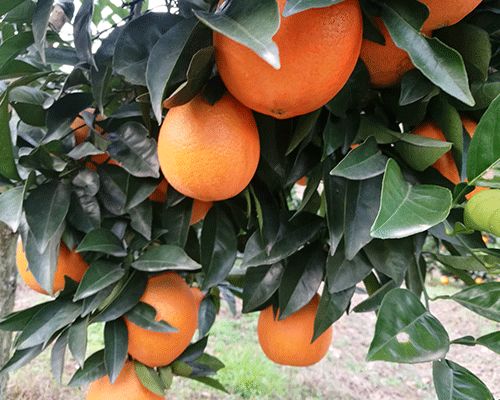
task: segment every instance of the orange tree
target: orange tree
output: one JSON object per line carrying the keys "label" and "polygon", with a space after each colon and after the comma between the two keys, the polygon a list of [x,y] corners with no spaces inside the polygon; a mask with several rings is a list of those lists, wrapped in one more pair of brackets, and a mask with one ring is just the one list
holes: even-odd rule
{"label": "orange tree", "polygon": [[[348,312],[376,312],[378,321],[366,359],[400,363],[431,362],[438,399],[493,399],[490,390],[471,372],[446,357],[451,346],[480,345],[499,353],[500,332],[457,338],[430,313],[429,302],[451,300],[484,317],[500,322],[500,282],[493,280],[475,285],[474,272],[499,273],[500,251],[485,245],[479,232],[500,233],[500,95],[498,1],[336,0],[181,0],[148,11],[148,1],[133,0],[117,6],[114,2],[84,0],[75,6],[71,0],[2,0],[0,7],[0,219],[21,235],[17,267],[30,286],[53,297],[42,304],[2,317],[0,328],[17,333],[11,360],[3,366],[2,373],[21,367],[50,347],[53,375],[61,381],[67,348],[80,367],[68,383],[75,386],[91,384],[87,399],[160,399],[176,376],[193,379],[224,390],[214,376],[224,364],[204,350],[222,299],[233,304],[235,295],[243,299],[243,313],[261,312],[257,333],[263,350],[271,360],[285,365],[306,366],[321,360],[332,341],[332,324]],[[430,297],[424,284],[429,268],[437,264],[463,282],[463,288],[452,296]],[[104,348],[86,359],[87,327],[104,322]],[[53,19],[56,12],[72,23],[73,35],[62,29]],[[364,293],[363,301],[350,304],[356,288]],[[307,182],[303,196],[297,196],[296,181]]]}

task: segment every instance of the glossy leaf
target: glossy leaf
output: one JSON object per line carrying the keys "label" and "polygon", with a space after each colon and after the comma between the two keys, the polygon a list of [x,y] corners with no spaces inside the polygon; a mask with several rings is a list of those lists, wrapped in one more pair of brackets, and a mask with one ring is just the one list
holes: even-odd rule
{"label": "glossy leaf", "polygon": [[135,370],[137,376],[142,384],[145,388],[159,396],[164,396],[166,388],[164,384],[157,371],[142,364],[138,362],[134,362]]}
{"label": "glossy leaf", "polygon": [[356,148],[350,151],[345,158],[340,161],[330,173],[332,175],[346,178],[352,180],[364,180],[374,177],[383,173],[387,162],[387,158],[379,149],[376,141],[373,137],[369,137],[366,141]]}
{"label": "glossy leaf", "polygon": [[449,340],[447,332],[438,320],[423,306],[415,295],[406,289],[393,289],[384,297],[378,315],[374,337],[371,343],[367,358],[370,361],[378,360],[402,363],[417,363],[436,360],[444,357],[448,351],[449,345]]}
{"label": "glossy leaf", "polygon": [[46,43],[45,39],[46,33],[48,27],[49,19],[51,13],[54,0],[39,0],[36,5],[35,11],[33,15],[32,23],[33,35],[36,47],[40,54],[43,63],[45,63],[45,51]]}
{"label": "glossy leaf", "polygon": [[145,303],[140,302],[133,308],[127,312],[126,317],[129,321],[142,328],[155,332],[161,332],[165,333],[172,332],[176,332],[178,329],[170,325],[166,322],[162,320],[157,320],[157,313],[155,309],[151,306]]}
{"label": "glossy leaf", "polygon": [[364,255],[360,253],[351,260],[345,259],[342,246],[340,246],[334,255],[328,257],[326,268],[328,287],[329,293],[336,293],[344,291],[354,286],[366,277],[371,271],[372,267]]}
{"label": "glossy leaf", "polygon": [[91,383],[106,375],[106,370],[104,358],[104,350],[101,350],[91,355],[86,361],[83,368],[79,368],[72,377],[67,386],[77,387],[90,384]]}
{"label": "glossy leaf", "polygon": [[24,31],[26,32],[21,32],[14,36],[2,42],[0,46],[0,69],[6,66],[9,61],[13,59],[28,48],[32,44],[34,40],[32,32],[28,31]]}
{"label": "glossy leaf", "polygon": [[120,319],[108,322],[105,324],[104,335],[104,342],[105,346],[104,351],[104,361],[107,373],[111,383],[115,383],[127,359],[128,353],[128,333],[127,328],[123,320]]}
{"label": "glossy leaf", "polygon": [[500,282],[488,282],[483,284],[471,286],[451,296],[451,299],[459,303],[465,307],[478,314],[493,321],[500,322]]}
{"label": "glossy leaf", "polygon": [[88,325],[89,321],[87,317],[79,320],[71,325],[68,330],[68,346],[70,351],[74,359],[78,362],[79,367],[83,367],[85,360],[86,353],[88,340],[87,333]]}
{"label": "glossy leaf", "polygon": [[403,106],[411,104],[434,94],[439,91],[419,70],[413,69],[406,73],[401,80],[401,91],[399,99],[399,105]]}
{"label": "glossy leaf", "polygon": [[92,51],[92,41],[91,24],[94,7],[94,3],[93,0],[83,0],[73,23],[73,33],[76,52],[79,61],[89,64],[96,67]]}
{"label": "glossy leaf", "polygon": [[12,356],[7,362],[0,370],[0,374],[5,374],[11,371],[16,370],[29,363],[41,353],[44,349],[43,345],[38,345],[29,348],[16,350]]}
{"label": "glossy leaf", "polygon": [[441,222],[447,217],[450,211],[452,198],[450,191],[442,187],[431,185],[417,185],[413,186],[405,180],[398,165],[394,160],[390,159],[387,164],[383,182],[380,209],[371,230],[371,235],[376,238],[386,239],[406,237],[424,231]]}
{"label": "glossy leaf", "polygon": [[78,252],[100,252],[118,257],[123,256],[127,254],[120,240],[109,230],[103,228],[99,229],[96,229],[88,233],[82,240],[76,250]]}
{"label": "glossy leaf", "polygon": [[17,232],[21,220],[23,209],[23,204],[25,191],[25,187],[21,186],[18,186],[0,194],[0,220],[10,227],[13,232]]}
{"label": "glossy leaf", "polygon": [[236,0],[229,3],[224,3],[215,13],[211,13],[199,10],[193,11],[197,18],[212,29],[252,50],[268,63],[276,69],[280,69],[279,50],[276,44],[272,39],[275,34],[278,30],[280,21],[278,7],[275,0],[261,0],[252,3],[242,0]]}
{"label": "glossy leaf", "polygon": [[83,277],[74,296],[74,301],[78,301],[95,294],[101,290],[117,282],[125,275],[125,271],[120,264],[114,262],[103,260],[98,260],[90,264],[90,266]]}
{"label": "glossy leaf", "polygon": [[449,360],[444,359],[442,360],[433,362],[433,378],[438,400],[493,400],[494,398],[490,391],[482,381],[468,370],[457,364]]}
{"label": "glossy leaf", "polygon": [[344,0],[287,0],[283,13],[283,16],[286,17],[305,11],[309,9],[318,8],[328,7],[335,4],[339,3]]}
{"label": "glossy leaf", "polygon": [[282,263],[277,263],[270,266],[251,267],[247,269],[245,277],[245,285],[243,291],[243,313],[250,312],[268,301],[271,297],[278,289],[285,269]]}
{"label": "glossy leaf", "polygon": [[56,381],[60,384],[62,383],[62,376],[64,371],[65,359],[66,352],[68,341],[68,331],[65,331],[58,337],[54,344],[52,348],[51,357],[51,371]]}
{"label": "glossy leaf", "polygon": [[132,263],[133,268],[143,271],[154,272],[169,270],[194,270],[201,269],[201,266],[189,257],[182,248],[172,245],[162,245],[158,246],[150,247],[145,253]]}
{"label": "glossy leaf", "polygon": [[10,115],[9,112],[9,105],[7,96],[2,96],[0,99],[0,148],[4,149],[0,161],[0,175],[10,179],[15,179],[19,178],[16,166],[12,149],[12,136],[9,124]]}
{"label": "glossy leaf", "polygon": [[374,268],[378,271],[388,276],[397,282],[402,282],[409,265],[413,263],[414,253],[413,238],[403,238],[405,239],[391,240],[374,240],[364,248],[364,251]]}

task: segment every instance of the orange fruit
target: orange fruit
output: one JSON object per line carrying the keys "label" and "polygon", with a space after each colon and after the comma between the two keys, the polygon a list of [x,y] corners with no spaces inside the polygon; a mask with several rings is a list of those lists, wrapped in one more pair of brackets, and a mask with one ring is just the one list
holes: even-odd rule
{"label": "orange fruit", "polygon": [[[83,143],[87,138],[89,134],[90,130],[86,124],[82,116],[80,115],[72,122],[71,126],[75,139],[77,145]],[[104,130],[99,126],[95,124],[95,130],[101,134]],[[83,111],[90,113],[95,113],[95,108],[88,108]],[[100,114],[96,116],[95,121],[100,121],[104,118]]]}
{"label": "orange fruit", "polygon": [[307,184],[307,177],[305,176],[301,178],[296,182],[297,185],[302,186],[306,186]]}
{"label": "orange fruit", "polygon": [[479,285],[484,283],[484,279],[481,277],[476,277],[474,280],[475,284]]}
{"label": "orange fruit", "polygon": [[205,296],[201,290],[197,287],[191,287],[191,291],[195,299],[197,306],[198,310]]}
{"label": "orange fruit", "polygon": [[[407,52],[397,47],[392,39],[388,30],[383,22],[380,18],[375,18],[373,21],[380,31],[386,41],[384,45],[365,39],[363,41],[360,54],[360,57],[365,64],[369,73],[372,86],[379,88],[389,87],[398,84],[405,73],[415,68]],[[428,30],[423,32],[428,35],[432,34]]]}
{"label": "orange fruit", "polygon": [[[451,151],[446,153],[433,164],[433,167],[443,176],[455,185],[461,182],[460,174]],[[437,140],[446,141],[446,138],[444,134],[437,124],[429,121],[422,124],[413,130],[413,133],[422,136]],[[462,123],[466,131],[472,139],[478,123],[466,117],[461,117]],[[469,198],[481,191],[487,189],[483,187],[477,187],[465,197]]]}
{"label": "orange fruit", "polygon": [[213,201],[224,200],[235,196],[245,189],[255,173],[260,158],[260,147],[259,136],[252,112],[237,101],[230,94],[226,94],[212,106],[202,96],[198,96],[187,104],[170,109],[161,127],[158,142],[158,155],[163,175],[176,190],[189,197],[204,201]]}
{"label": "orange fruit", "polygon": [[128,352],[133,358],[150,367],[156,367],[168,365],[172,362],[188,347],[197,327],[198,322],[197,315],[198,310],[195,298],[190,288],[179,274],[172,272],[150,277],[141,301],[155,308],[157,320],[163,320],[176,328],[177,332],[155,332],[144,329],[125,319],[129,335],[129,343]]}
{"label": "orange fruit", "polygon": [[112,384],[107,375],[95,381],[91,384],[87,393],[86,400],[163,400],[164,398],[155,394],[144,387],[137,376],[133,362],[127,361],[115,382]]}
{"label": "orange fruit", "polygon": [[[194,199],[193,202],[191,217],[190,221],[190,225],[193,225],[204,219],[206,215],[213,205],[213,202],[205,202],[200,200]],[[163,179],[152,194],[149,197],[149,199],[155,202],[161,203],[165,202],[167,195],[168,184],[167,180]]]}
{"label": "orange fruit", "polygon": [[[80,254],[74,251],[71,251],[61,242],[57,266],[54,278],[52,293],[56,293],[64,289],[65,285],[65,281],[64,277],[66,276],[79,283],[87,270],[88,266]],[[16,256],[16,261],[18,270],[21,277],[27,286],[36,291],[42,294],[49,294],[43,289],[42,289],[31,272],[28,267],[28,261],[24,252],[23,247],[21,242],[19,242],[17,247]]]}
{"label": "orange fruit", "polygon": [[452,25],[457,23],[474,10],[481,2],[481,0],[420,0],[420,2],[424,3],[429,10],[429,17],[425,22],[422,29],[425,30],[432,30]]}
{"label": "orange fruit", "polygon": [[319,303],[320,297],[316,294],[308,304],[290,316],[283,320],[278,320],[275,318],[272,305],[261,311],[258,322],[258,336],[261,347],[268,358],[274,362],[282,365],[297,366],[310,366],[320,361],[327,353],[332,340],[333,327],[329,327],[323,334],[312,343],[314,328],[314,322]]}
{"label": "orange fruit", "polygon": [[449,284],[449,280],[448,276],[446,276],[444,275],[440,277],[440,283],[443,285],[447,285]]}
{"label": "orange fruit", "polygon": [[[279,49],[281,68],[275,69],[250,49],[218,33],[214,32],[214,44],[216,51],[216,63],[221,77],[230,93],[247,107],[264,114],[283,119],[312,112],[325,104],[337,94],[347,81],[355,66],[359,55],[362,37],[362,16],[358,0],[346,0],[340,3],[327,7],[307,10],[288,17],[281,17],[281,23],[278,31],[273,38]],[[281,16],[286,0],[277,0]]]}

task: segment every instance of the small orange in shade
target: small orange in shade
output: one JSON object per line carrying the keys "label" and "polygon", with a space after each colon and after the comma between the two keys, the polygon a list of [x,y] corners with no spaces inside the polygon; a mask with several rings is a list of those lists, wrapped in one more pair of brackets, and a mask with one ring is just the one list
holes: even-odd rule
{"label": "small orange in shade", "polygon": [[[205,202],[200,200],[194,199],[193,202],[191,217],[190,221],[190,225],[193,225],[204,219],[209,210],[213,206],[213,202]],[[149,197],[150,200],[159,203],[165,202],[167,197],[168,183],[165,179],[163,179],[152,194]]]}
{"label": "small orange in shade", "polygon": [[290,316],[283,320],[277,320],[274,315],[272,305],[260,312],[258,323],[258,333],[259,341],[263,351],[269,359],[278,364],[293,366],[310,366],[320,361],[327,353],[332,340],[333,327],[329,327],[323,334],[312,343],[314,328],[314,322],[320,299],[319,295],[315,295],[311,302]]}
{"label": "small orange in shade", "polygon": [[297,185],[302,186],[306,186],[307,184],[307,177],[305,176],[301,178],[296,182]]}
{"label": "small orange in shade", "polygon": [[[248,107],[256,111],[281,119],[289,118],[311,112],[321,107],[337,94],[345,84],[355,67],[359,54],[362,37],[362,16],[358,0],[346,0],[340,3],[321,8],[311,9],[286,17],[282,17],[279,29],[273,38],[278,48],[281,67],[276,69],[246,47],[219,33],[214,32],[214,44],[216,51],[216,62],[221,77],[230,93]],[[286,0],[278,0],[280,16],[284,9]]]}
{"label": "small orange in shade", "polygon": [[425,21],[422,29],[427,30],[432,30],[456,24],[475,9],[481,2],[481,0],[421,0],[419,1],[425,4],[429,10],[429,18]]}
{"label": "small orange in shade", "polygon": [[367,68],[370,76],[370,80],[373,86],[379,88],[389,87],[399,83],[404,74],[414,68],[415,68],[407,52],[397,47],[384,24],[380,18],[375,18],[374,22],[382,34],[385,40],[384,45],[365,39],[363,41],[360,56]]}
{"label": "small orange in shade", "polygon": [[[461,182],[460,174],[456,164],[451,150],[437,160],[433,165],[434,168],[439,171],[442,176],[443,176],[455,185]],[[430,121],[422,124],[413,130],[413,134],[437,140],[446,141],[446,138],[443,132],[436,123]],[[478,123],[466,117],[462,117],[462,123],[466,131],[472,139],[473,136]],[[476,187],[473,191],[466,196],[468,199],[479,192],[486,189],[482,187]]]}
{"label": "small orange in shade", "polygon": [[[83,143],[87,138],[89,134],[90,130],[86,124],[82,116],[80,115],[71,123],[71,128],[75,137],[76,145]],[[101,134],[104,130],[99,126],[95,124],[95,130]],[[95,108],[88,108],[83,111],[90,113],[95,113]],[[100,121],[104,118],[100,114],[96,116],[95,121]]]}
{"label": "small orange in shade", "polygon": [[127,361],[116,381],[112,384],[107,375],[95,381],[91,384],[87,393],[86,400],[162,400],[165,398],[155,394],[144,387],[137,376],[133,362]]}
{"label": "small orange in shade", "polygon": [[[56,293],[64,289],[65,285],[65,281],[64,277],[66,276],[79,283],[87,270],[88,266],[79,253],[70,250],[61,242],[56,272],[54,278],[53,288],[52,292]],[[28,267],[28,261],[24,252],[21,241],[19,242],[17,247],[16,256],[16,261],[19,274],[27,286],[36,291],[42,294],[48,294],[45,290],[40,287],[34,276]]]}
{"label": "small orange in shade", "polygon": [[449,284],[449,277],[445,275],[442,275],[440,278],[440,283],[445,286]]}
{"label": "small orange in shade", "polygon": [[165,321],[175,328],[177,332],[155,332],[144,329],[125,319],[129,336],[129,345],[128,352],[134,359],[150,367],[156,367],[168,365],[176,359],[189,345],[198,325],[198,308],[195,297],[190,288],[179,274],[172,272],[168,272],[164,274],[153,276],[149,280],[141,301],[155,308],[157,313],[156,319]]}
{"label": "small orange in shade", "polygon": [[202,96],[198,96],[187,104],[171,109],[164,120],[160,130],[158,145],[158,156],[163,174],[171,186],[186,196],[203,201],[213,201],[224,200],[235,196],[246,188],[256,171],[260,155],[260,142],[256,124],[252,112],[228,94],[226,94],[212,106]]}

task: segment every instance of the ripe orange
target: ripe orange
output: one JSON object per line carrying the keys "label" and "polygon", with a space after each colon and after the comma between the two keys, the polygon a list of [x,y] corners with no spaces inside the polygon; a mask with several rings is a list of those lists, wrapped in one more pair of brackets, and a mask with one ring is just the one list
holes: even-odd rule
{"label": "ripe orange", "polygon": [[449,283],[449,277],[445,275],[442,275],[440,278],[440,283],[443,285],[448,285]]}
{"label": "ripe orange", "polygon": [[205,296],[201,290],[197,287],[191,287],[191,292],[192,292],[196,302],[197,306],[198,310]]}
{"label": "ripe orange", "polygon": [[157,315],[157,320],[164,320],[177,329],[176,332],[169,333],[155,332],[144,329],[125,319],[129,335],[129,353],[133,358],[150,367],[156,367],[168,365],[178,357],[189,345],[197,327],[197,306],[195,298],[188,285],[178,273],[168,272],[150,278],[141,301],[155,308]]}
{"label": "ripe orange", "polygon": [[319,362],[327,353],[332,340],[332,327],[328,328],[323,334],[312,343],[314,322],[320,299],[319,295],[315,295],[311,302],[290,316],[283,320],[277,320],[274,315],[272,306],[265,309],[260,313],[258,324],[258,335],[260,344],[267,357],[274,362],[282,365],[297,366],[308,366]]}
{"label": "ripe orange", "polygon": [[[346,0],[341,3],[324,8],[312,9],[287,17],[281,17],[280,28],[273,38],[279,49],[281,68],[276,70],[251,50],[236,42],[218,33],[214,33],[214,44],[216,51],[216,63],[221,77],[229,91],[242,103],[253,110],[281,119],[287,118],[308,113],[321,107],[337,94],[347,81],[355,66],[359,55],[362,37],[362,16],[358,0]],[[280,15],[283,11],[286,0],[278,0]]]}
{"label": "ripe orange", "polygon": [[[59,255],[56,272],[54,278],[53,288],[52,292],[56,293],[64,289],[65,285],[65,281],[64,277],[66,276],[79,283],[88,268],[88,266],[79,253],[70,250],[62,243],[61,243]],[[22,247],[22,243],[20,241],[17,246],[16,257],[17,267],[21,277],[27,286],[36,291],[42,294],[49,294],[44,290],[42,289],[31,272],[28,267],[28,261]]]}
{"label": "ripe orange", "polygon": [[[87,138],[89,134],[90,130],[86,124],[82,116],[80,115],[72,122],[71,126],[75,139],[77,145],[83,143]],[[101,134],[104,130],[99,126],[95,124],[95,130]],[[90,113],[95,113],[95,108],[88,108],[83,111]],[[95,119],[96,121],[100,121],[103,119],[102,115],[98,114]]]}
{"label": "ripe orange", "polygon": [[481,0],[419,0],[429,8],[429,17],[425,22],[422,29],[425,30],[432,30],[452,25],[457,23],[474,10],[481,2]]}
{"label": "ripe orange", "polygon": [[111,383],[107,375],[94,382],[91,384],[87,393],[86,400],[163,400],[164,398],[155,394],[144,387],[137,376],[133,362],[127,361],[124,366],[120,374],[114,384]]}
{"label": "ripe orange", "polygon": [[415,68],[407,52],[397,47],[384,24],[380,18],[375,18],[374,22],[382,34],[385,40],[385,46],[372,41],[364,39],[362,44],[360,56],[367,68],[370,76],[370,80],[373,86],[379,88],[389,87],[399,83],[403,75],[411,69]]}
{"label": "ripe orange", "polygon": [[474,280],[475,284],[479,285],[484,283],[484,279],[481,277],[476,277]]}
{"label": "ripe orange", "polygon": [[[437,170],[447,179],[455,185],[461,182],[460,174],[457,167],[451,151],[446,153],[433,164],[433,167]],[[444,134],[437,124],[429,121],[422,124],[413,130],[413,133],[422,136],[442,141],[446,141],[446,138]],[[468,134],[472,138],[478,123],[466,117],[461,117],[463,126]],[[480,191],[484,190],[487,188],[477,187],[465,197],[470,198]]]}
{"label": "ripe orange", "polygon": [[255,173],[260,155],[259,135],[252,112],[237,101],[230,94],[226,94],[212,106],[200,95],[185,105],[173,108],[168,113],[160,129],[158,145],[158,153],[161,169],[168,182],[178,191],[187,196],[204,201],[213,201],[224,200],[235,196],[245,189]]}
{"label": "ripe orange", "polygon": [[[190,225],[193,225],[204,219],[206,215],[213,205],[213,202],[205,202],[200,200],[194,199],[191,214]],[[165,202],[167,195],[168,184],[167,180],[163,179],[152,194],[148,198],[154,202],[161,203]]]}
{"label": "ripe orange", "polygon": [[306,186],[307,184],[307,177],[305,176],[301,178],[296,182],[297,185],[302,186]]}

